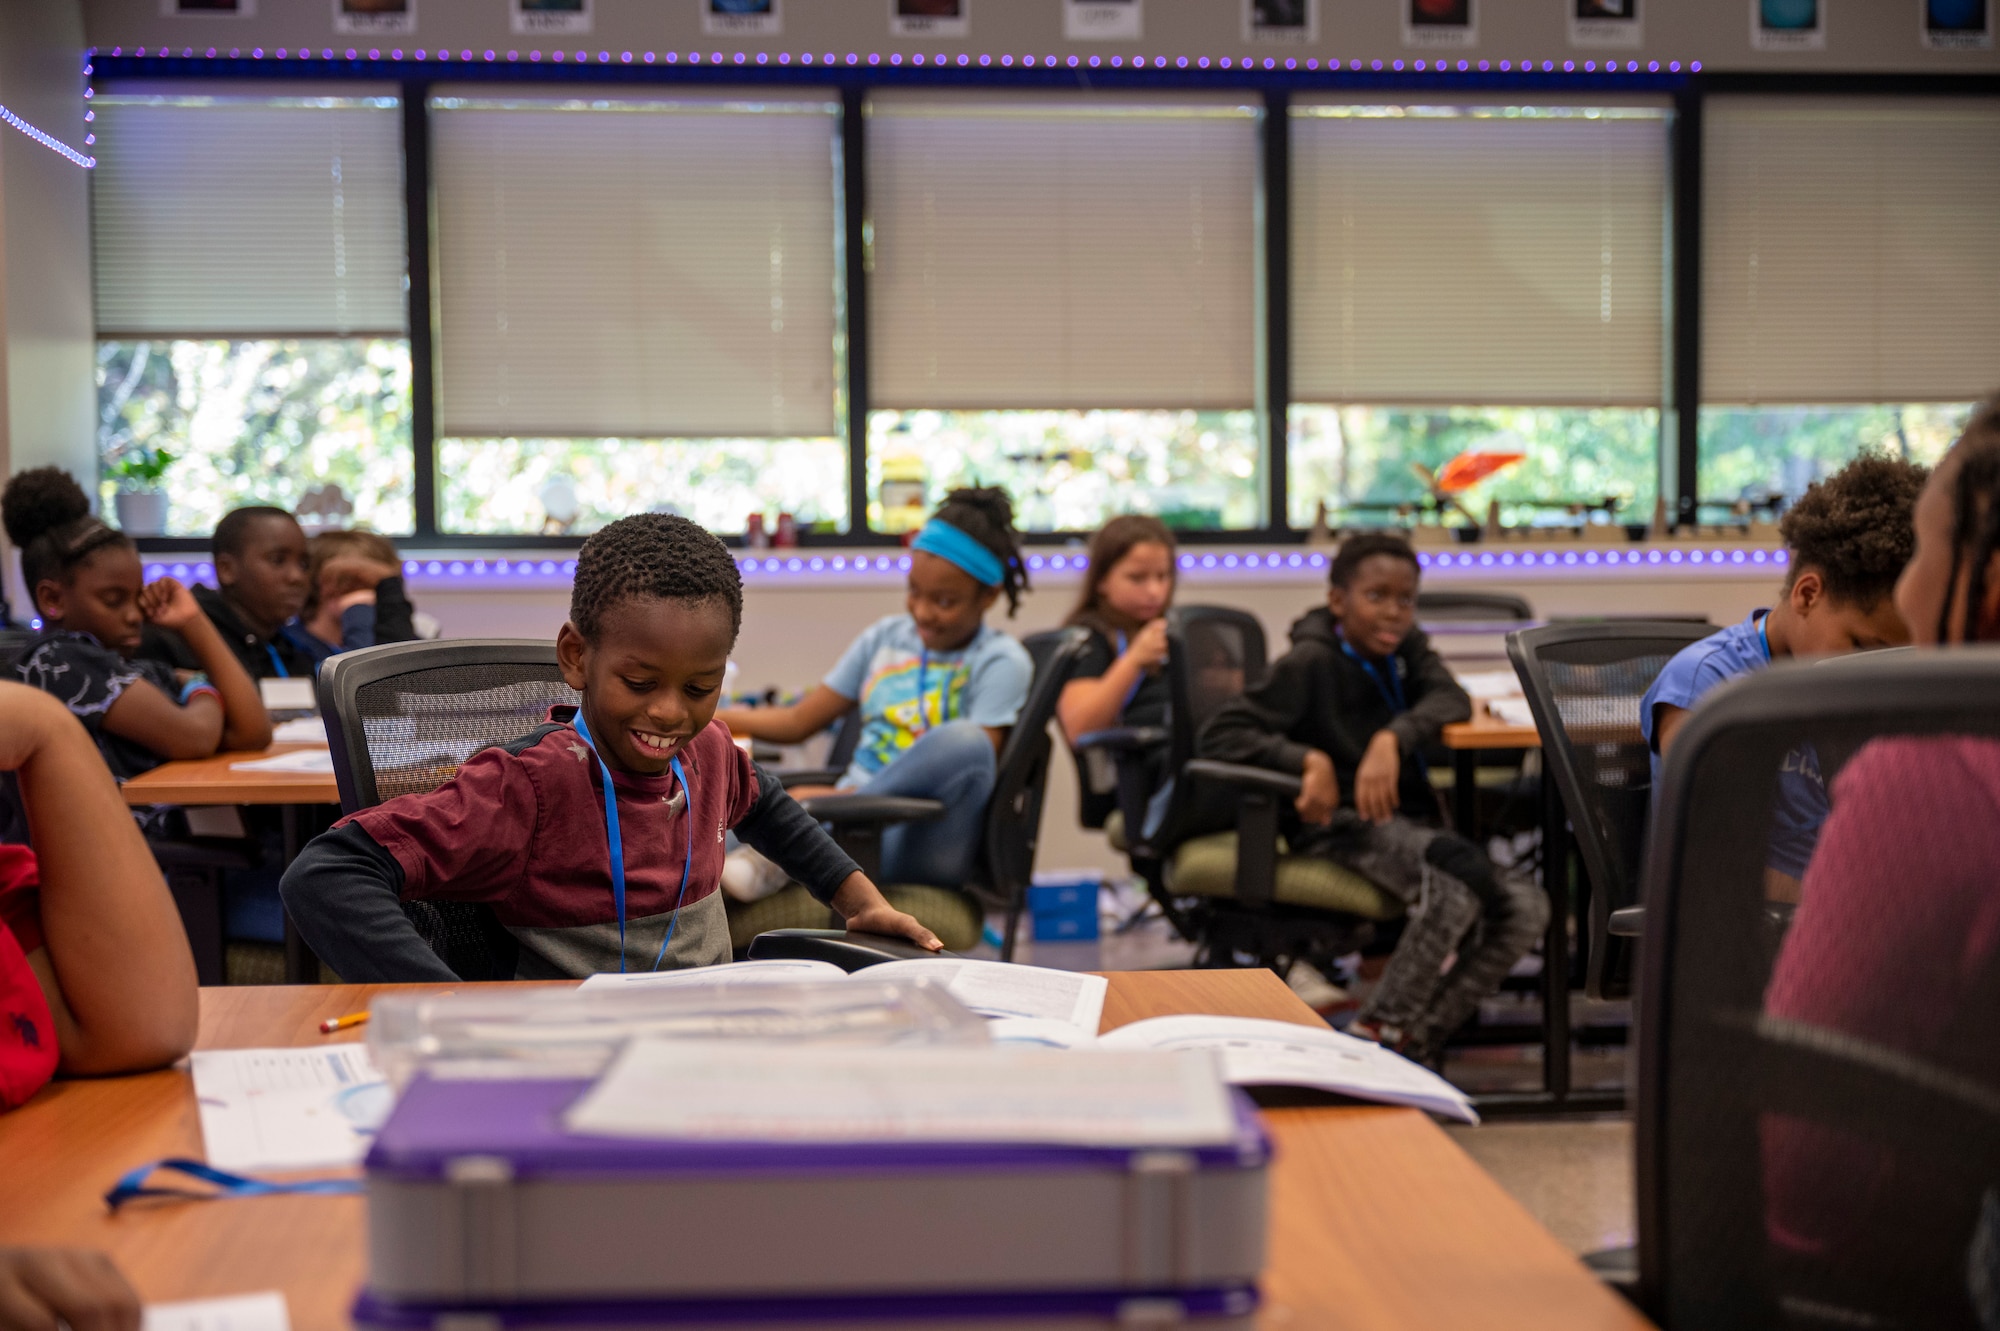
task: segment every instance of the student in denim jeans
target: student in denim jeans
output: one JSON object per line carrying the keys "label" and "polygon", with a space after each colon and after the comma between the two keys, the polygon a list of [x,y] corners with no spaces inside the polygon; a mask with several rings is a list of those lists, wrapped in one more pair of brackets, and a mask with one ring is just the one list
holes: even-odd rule
{"label": "student in denim jeans", "polygon": [[[942,818],[890,827],[883,837],[883,881],[953,887],[962,885],[979,845],[984,810],[995,780],[997,751],[1026,701],[1034,669],[1025,649],[1007,634],[984,624],[984,615],[1005,592],[1011,617],[1028,583],[1006,493],[988,488],[954,490],[913,542],[905,614],[887,617],[866,629],[819,685],[794,705],[719,712],[735,734],[782,743],[802,742],[859,703],[862,733],[851,764],[834,788],[845,792],[930,798],[947,805]],[[826,788],[798,788],[796,797],[827,793]]]}

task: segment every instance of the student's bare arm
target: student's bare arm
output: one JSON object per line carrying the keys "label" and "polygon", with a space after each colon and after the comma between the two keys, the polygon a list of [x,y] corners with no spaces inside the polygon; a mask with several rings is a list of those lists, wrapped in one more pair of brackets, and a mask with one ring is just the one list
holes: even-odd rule
{"label": "student's bare arm", "polygon": [[733,734],[784,744],[799,743],[823,730],[852,706],[854,702],[821,683],[796,703],[782,707],[726,708],[718,710],[716,717],[724,722]]}
{"label": "student's bare arm", "polygon": [[143,588],[139,604],[150,622],[178,631],[200,661],[209,680],[223,696],[222,746],[234,750],[260,750],[271,744],[271,724],[258,687],[185,586],[171,578],[161,578]]}
{"label": "student's bare arm", "polygon": [[1099,677],[1069,680],[1058,699],[1057,716],[1066,737],[1073,741],[1078,736],[1116,726],[1124,706],[1148,668],[1165,662],[1167,651],[1166,619],[1151,621]]}
{"label": "student's bare arm", "polygon": [[1687,710],[1671,704],[1661,703],[1654,706],[1654,733],[1658,752],[1664,757],[1680,727],[1687,717]]}
{"label": "student's bare arm", "polygon": [[141,679],[128,684],[104,715],[104,726],[110,733],[135,742],[166,759],[206,758],[216,752],[224,731],[224,708],[212,695],[196,694],[185,707],[149,681]]}
{"label": "student's bare arm", "polygon": [[55,1331],[64,1326],[73,1331],[139,1331],[142,1313],[137,1295],[107,1255],[92,1249],[0,1246],[0,1331]]}
{"label": "student's bare arm", "polygon": [[51,1003],[64,1071],[77,1075],[122,1072],[161,1066],[185,1055],[195,1039],[198,1007],[194,966],[180,918],[155,863],[88,733],[53,696],[19,684],[0,682],[0,770],[16,769],[41,875],[40,913],[45,945],[29,958]]}

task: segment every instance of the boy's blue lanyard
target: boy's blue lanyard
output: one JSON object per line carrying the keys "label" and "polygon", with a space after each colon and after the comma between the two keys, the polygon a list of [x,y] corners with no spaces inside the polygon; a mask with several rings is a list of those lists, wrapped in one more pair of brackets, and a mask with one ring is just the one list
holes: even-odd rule
{"label": "boy's blue lanyard", "polygon": [[1375,665],[1355,651],[1345,638],[1344,633],[1339,633],[1340,643],[1343,652],[1360,666],[1369,677],[1393,713],[1399,715],[1408,709],[1401,679],[1392,657],[1386,671],[1378,671]]}
{"label": "boy's blue lanyard", "polygon": [[1766,663],[1770,663],[1773,659],[1771,647],[1768,636],[1768,625],[1769,611],[1758,618],[1758,631]]}
{"label": "boy's blue lanyard", "polygon": [[[1145,682],[1146,676],[1143,670],[1131,686],[1120,705],[1118,714],[1121,718]],[[1116,634],[1116,657],[1122,657],[1128,649],[1127,635],[1119,630]]]}
{"label": "boy's blue lanyard", "polygon": [[[574,729],[597,760],[603,780],[604,803],[609,849],[609,864],[620,937],[620,973],[625,973],[626,879],[620,822],[616,806],[616,792],[610,771],[588,730],[580,708],[572,721]],[[677,754],[670,762],[670,769],[679,781],[685,800],[684,814],[687,826],[687,847],[679,892],[670,924],[651,969],[658,970],[678,923],[679,912],[688,886],[692,857],[693,813],[691,791],[680,758]]]}
{"label": "boy's blue lanyard", "polygon": [[289,672],[276,650],[274,642],[267,642],[266,647],[267,652],[278,676],[282,678],[289,678]]}
{"label": "boy's blue lanyard", "polygon": [[[917,682],[917,713],[922,729],[919,733],[930,729],[926,704],[928,663],[928,649],[921,649]],[[948,673],[940,690],[939,725],[950,720],[950,676]]]}

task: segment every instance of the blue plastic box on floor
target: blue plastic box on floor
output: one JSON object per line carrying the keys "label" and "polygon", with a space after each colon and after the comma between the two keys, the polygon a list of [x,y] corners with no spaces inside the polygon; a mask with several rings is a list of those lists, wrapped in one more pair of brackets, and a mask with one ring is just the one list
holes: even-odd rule
{"label": "blue plastic box on floor", "polygon": [[1090,941],[1099,938],[1099,897],[1103,876],[1095,871],[1036,874],[1027,894],[1027,907],[1032,923],[1032,936],[1035,941]]}

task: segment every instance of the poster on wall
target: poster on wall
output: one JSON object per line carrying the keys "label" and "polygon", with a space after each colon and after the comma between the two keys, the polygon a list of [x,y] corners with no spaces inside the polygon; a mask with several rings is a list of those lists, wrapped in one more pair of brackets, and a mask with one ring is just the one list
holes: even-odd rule
{"label": "poster on wall", "polygon": [[567,35],[592,33],[592,0],[510,0],[511,32],[522,35]]}
{"label": "poster on wall", "polygon": [[416,33],[416,0],[333,0],[335,33],[345,35],[403,35]]}
{"label": "poster on wall", "polygon": [[702,7],[702,28],[705,36],[776,36],[782,34],[781,0],[700,0]]}
{"label": "poster on wall", "polygon": [[1318,37],[1318,0],[1243,0],[1243,37],[1246,42],[1263,43],[1304,44],[1316,41]]}
{"label": "poster on wall", "polygon": [[256,13],[256,0],[161,0],[161,14],[165,17],[207,17],[240,18],[254,17]]}
{"label": "poster on wall", "polygon": [[1403,44],[1408,47],[1431,48],[1470,48],[1477,44],[1477,0],[1400,0],[1402,7]]}
{"label": "poster on wall", "polygon": [[1135,39],[1143,37],[1142,0],[1064,0],[1064,35],[1067,40],[1082,41],[1105,39]]}
{"label": "poster on wall", "polygon": [[1751,40],[1753,49],[1765,51],[1817,51],[1825,48],[1826,0],[1750,0]]}
{"label": "poster on wall", "polygon": [[1572,46],[1582,48],[1636,48],[1644,44],[1640,16],[1640,0],[1565,0],[1568,10],[1569,41]]}
{"label": "poster on wall", "polygon": [[890,0],[890,33],[896,37],[963,38],[970,36],[969,11],[971,0]]}
{"label": "poster on wall", "polygon": [[1993,0],[1919,0],[1922,41],[1927,50],[1985,50],[1993,47],[1991,13]]}

